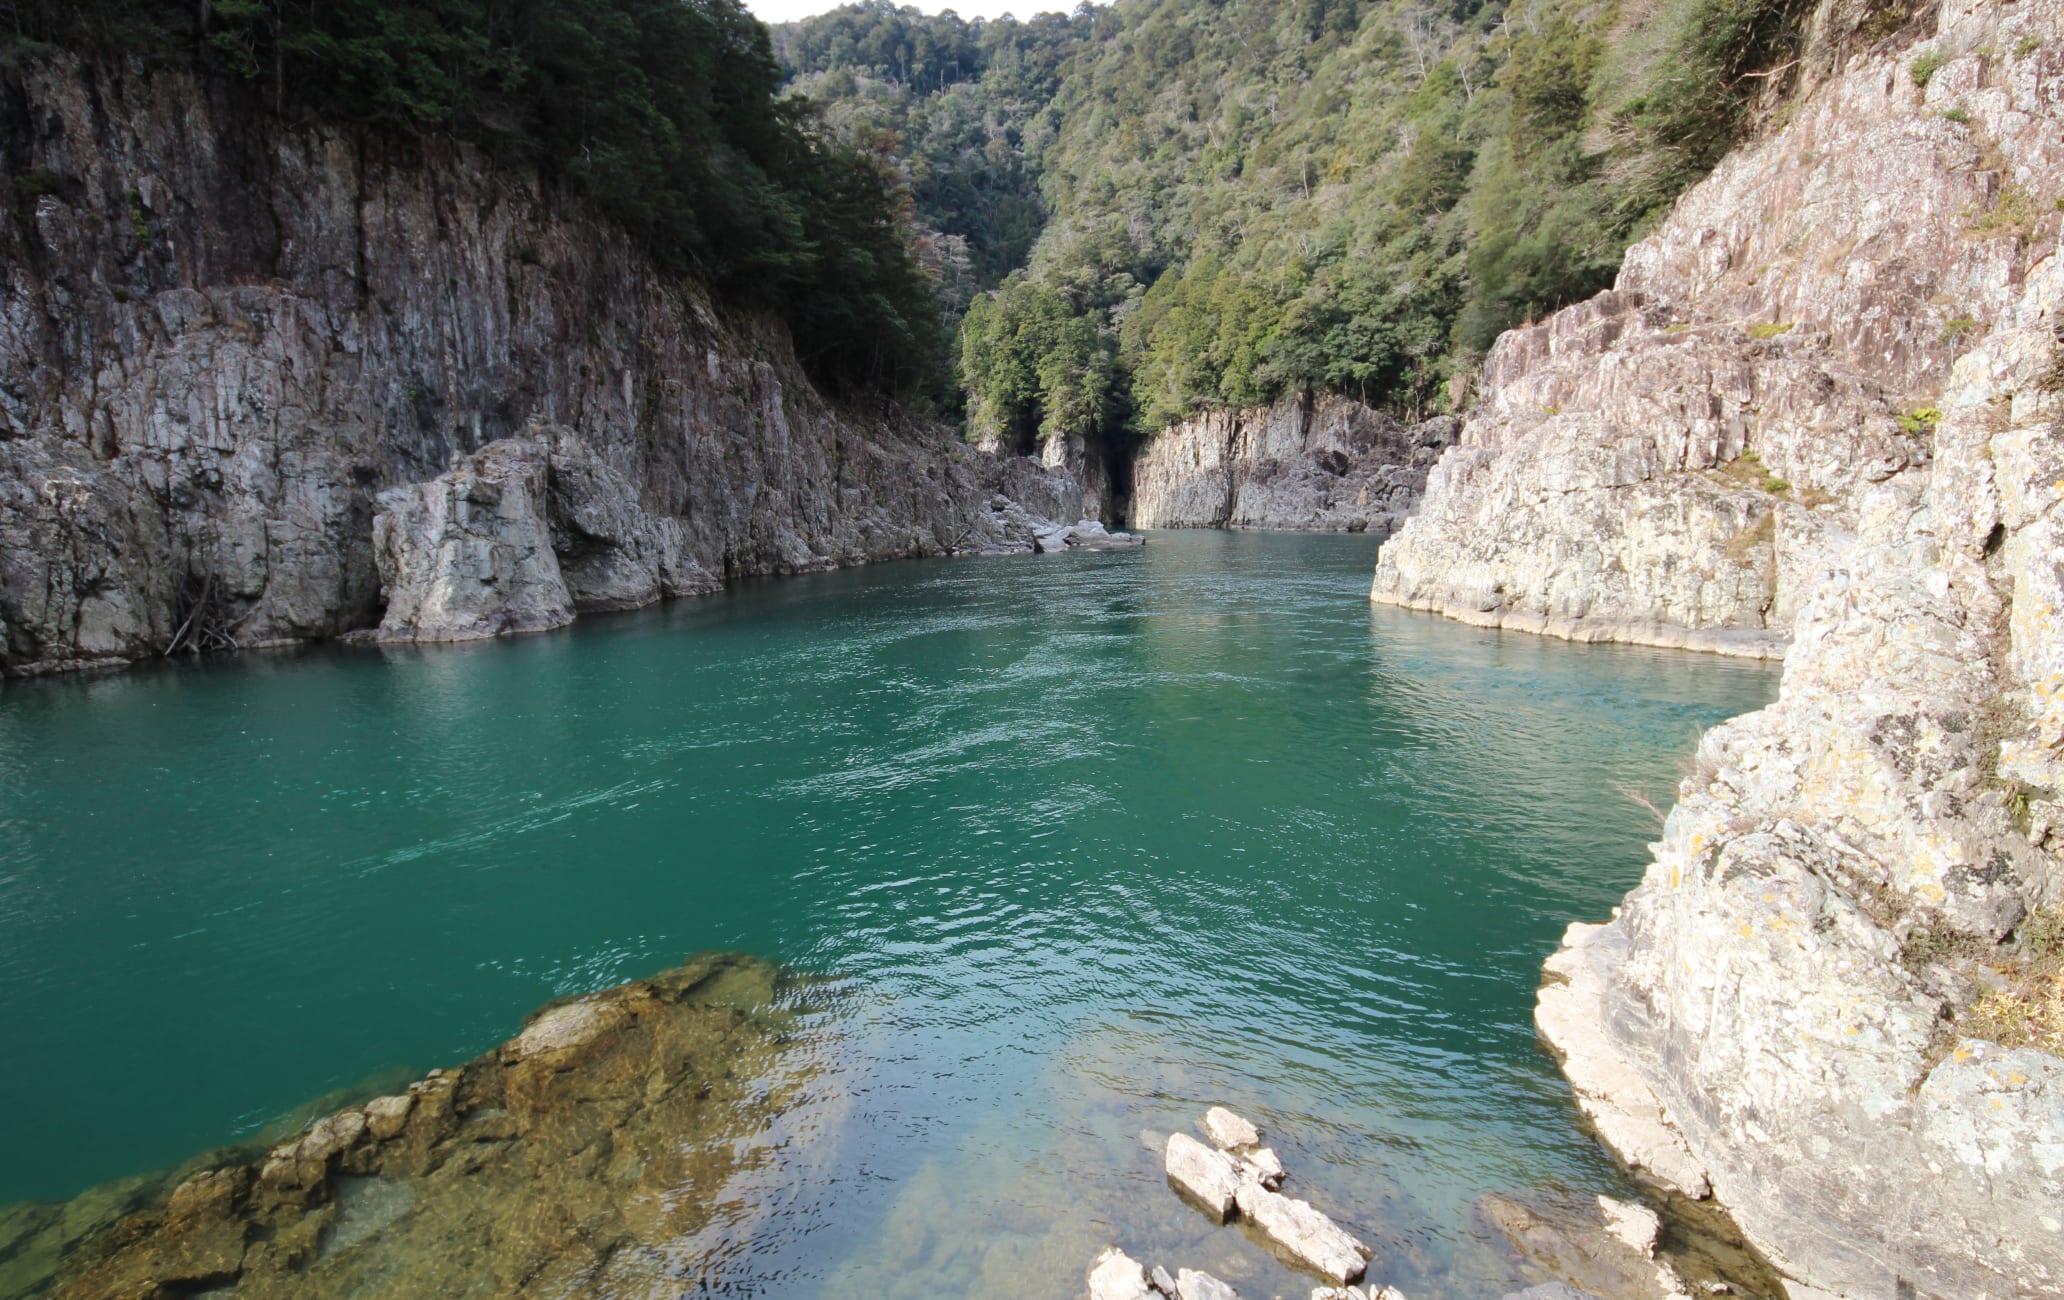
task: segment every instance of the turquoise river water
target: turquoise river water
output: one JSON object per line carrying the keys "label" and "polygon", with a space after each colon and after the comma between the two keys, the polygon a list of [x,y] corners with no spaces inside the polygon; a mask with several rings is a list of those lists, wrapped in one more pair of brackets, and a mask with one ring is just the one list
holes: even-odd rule
{"label": "turquoise river water", "polygon": [[1510,1262],[1470,1210],[1483,1191],[1619,1187],[1530,1029],[1539,966],[1570,919],[1600,919],[1639,876],[1656,824],[1621,788],[1665,804],[1697,730],[1773,695],[1773,670],[1707,657],[1501,635],[1367,603],[1376,538],[1160,533],[1143,552],[898,565],[775,582],[513,643],[402,653],[365,649],[248,656],[112,676],[7,684],[0,710],[0,1201],[60,1197],[249,1135],[301,1102],[379,1073],[456,1063],[501,1041],[537,1003],[665,968],[698,949],[741,949],[837,977],[816,1042],[838,1095],[792,1129],[739,1189],[728,1292],[785,1296],[1069,1296],[1106,1241],[1290,1295],[1291,1279],[1175,1202],[1145,1144],[1221,1102],[1262,1120],[1300,1188],[1378,1246],[1378,1279],[1424,1297],[1498,1295]]}

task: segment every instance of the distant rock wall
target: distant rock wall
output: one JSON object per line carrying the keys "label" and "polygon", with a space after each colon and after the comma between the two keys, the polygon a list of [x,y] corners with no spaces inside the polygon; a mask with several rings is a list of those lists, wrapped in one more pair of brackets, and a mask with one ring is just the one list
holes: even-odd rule
{"label": "distant rock wall", "polygon": [[[373,629],[404,639],[478,635],[563,622],[568,609],[623,608],[713,587],[734,574],[798,572],[886,558],[1032,543],[998,533],[997,493],[1045,521],[1081,518],[1080,488],[1066,474],[972,451],[946,431],[888,412],[865,416],[831,406],[809,386],[777,326],[723,316],[690,285],[657,272],[629,241],[538,178],[449,143],[313,127],[286,129],[236,89],[173,72],[51,59],[0,77],[0,262],[0,671],[13,673],[137,659],[180,645],[257,646]],[[472,534],[495,510],[529,512],[544,529],[566,592],[562,601],[514,556],[540,539]],[[475,589],[412,590],[430,571],[418,545],[473,573]],[[529,450],[474,458],[512,438]]]}
{"label": "distant rock wall", "polygon": [[[1435,476],[1425,513],[1385,550],[1376,595],[1513,626],[1560,618],[1566,630],[1790,638],[1779,702],[1706,734],[1643,881],[1606,925],[1574,925],[1549,965],[1536,1016],[1604,1139],[1648,1179],[1723,1202],[1801,1297],[1988,1299],[2064,1296],[2064,976],[2051,971],[2064,927],[2064,267],[2055,199],[2064,193],[2064,0],[1945,7],[1920,46],[1859,56],[1796,109],[1786,130],[1734,156],[1629,258],[1620,291],[1502,341],[1491,368],[1491,404]],[[1733,558],[1771,585],[1768,605],[1714,578],[1717,558]],[[1749,549],[1711,554],[1729,519],[1775,521]],[[1723,459],[1734,447],[1763,448],[1760,487]],[[1741,327],[1761,316],[1796,326],[1757,340]]]}
{"label": "distant rock wall", "polygon": [[1615,289],[1499,339],[1483,370],[1481,403],[1431,477],[1419,516],[1383,548],[1373,598],[1485,624],[1590,640],[1627,640],[1777,658],[1804,603],[1855,525],[1857,504],[1870,487],[1931,459],[1930,414],[1955,359],[2013,314],[2031,270],[2054,251],[2063,220],[2051,201],[2064,190],[2064,141],[2058,118],[2059,42],[2024,50],[2021,33],[2041,29],[2048,6],[1945,8],[1937,47],[1952,57],[1917,87],[1912,49],[1858,55],[1790,110],[1788,125],[1737,151],[1681,200],[1657,234],[1629,250]]}
{"label": "distant rock wall", "polygon": [[1391,531],[1416,506],[1435,458],[1453,440],[1456,422],[1442,418],[1409,428],[1355,401],[1333,394],[1310,399],[1287,399],[1268,407],[1207,413],[1162,431],[1147,442],[1132,465],[1129,525],[1146,528],[1243,528],[1336,532]]}

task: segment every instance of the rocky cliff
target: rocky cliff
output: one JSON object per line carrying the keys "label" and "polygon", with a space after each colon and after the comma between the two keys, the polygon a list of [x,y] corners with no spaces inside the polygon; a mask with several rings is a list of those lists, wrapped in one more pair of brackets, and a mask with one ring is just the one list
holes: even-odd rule
{"label": "rocky cliff", "polygon": [[[1734,157],[1629,258],[1620,291],[1502,342],[1489,370],[1491,404],[1435,475],[1427,513],[1385,552],[1378,596],[1573,634],[1791,637],[1779,702],[1706,735],[1644,879],[1606,926],[1574,926],[1550,966],[1536,1016],[1607,1142],[1652,1180],[1723,1201],[1801,1296],[1995,1298],[2064,1295],[2064,600],[2064,272],[2055,207],[2064,183],[2064,3],[1945,6],[1920,45],[1860,54],[1798,106],[1785,130]],[[1738,325],[1757,317],[1793,326],[1758,340]],[[1513,525],[1480,539],[1456,531],[1470,518]],[[1731,556],[1720,542],[1730,527],[1755,540]],[[1760,447],[1753,474],[1729,470]]]}
{"label": "rocky cliff", "polygon": [[1341,532],[1392,531],[1418,503],[1430,466],[1454,437],[1454,421],[1440,418],[1409,428],[1351,399],[1329,395],[1245,410],[1211,412],[1164,430],[1144,445],[1133,464],[1128,522],[1146,528],[1219,527]]}
{"label": "rocky cliff", "polygon": [[891,557],[1032,545],[1025,518],[1080,518],[1080,490],[1065,474],[972,452],[946,432],[887,411],[861,416],[814,392],[777,328],[718,312],[693,286],[658,272],[631,243],[536,177],[449,142],[281,124],[235,88],[139,65],[89,66],[59,57],[0,75],[0,261],[0,671],[19,672],[133,659],[191,647],[261,646],[376,628],[392,639],[446,639],[553,626],[588,608],[624,608],[716,587],[733,574],[796,572]]}
{"label": "rocky cliff", "polygon": [[1682,199],[1657,233],[1629,251],[1614,290],[1500,339],[1483,369],[1480,405],[1464,426],[1460,447],[1434,468],[1421,514],[1383,549],[1373,597],[1481,623],[1583,639],[1627,640],[1776,658],[1817,581],[1856,526],[1858,503],[1873,486],[1929,461],[1938,397],[1954,360],[2015,313],[2030,271],[2056,249],[2064,184],[2064,127],[2057,114],[2060,57],[2047,4],[1943,8],[1940,36],[1917,48],[1898,35],[1874,51],[1831,16],[1858,6],[1824,5],[1808,57],[1817,84],[1782,112],[1783,125],[1733,154]]}

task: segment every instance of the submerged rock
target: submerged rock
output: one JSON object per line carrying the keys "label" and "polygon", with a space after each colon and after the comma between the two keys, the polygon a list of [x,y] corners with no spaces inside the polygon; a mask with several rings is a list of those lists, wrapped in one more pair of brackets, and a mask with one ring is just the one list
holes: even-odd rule
{"label": "submerged rock", "polygon": [[1651,1210],[1602,1198],[1562,1206],[1537,1198],[1524,1200],[1488,1193],[1477,1202],[1477,1213],[1509,1239],[1536,1278],[1544,1272],[1555,1282],[1578,1286],[1604,1300],[1675,1300],[1683,1294],[1683,1285],[1669,1267],[1652,1259],[1660,1222]]}
{"label": "submerged rock", "polygon": [[785,1052],[792,1015],[778,998],[786,978],[766,962],[708,955],[662,975],[545,1008],[503,1047],[454,1070],[434,1071],[407,1089],[325,1117],[267,1152],[192,1171],[166,1196],[88,1234],[72,1234],[34,1292],[52,1284],[64,1300],[182,1295],[232,1286],[239,1297],[616,1293],[633,1277],[681,1291],[715,1278],[717,1263],[690,1243],[712,1221],[725,1180],[738,1166],[752,1134],[808,1081]]}
{"label": "submerged rock", "polygon": [[1238,1292],[1229,1284],[1208,1273],[1189,1269],[1181,1269],[1177,1276],[1175,1293],[1179,1300],[1239,1300]]}

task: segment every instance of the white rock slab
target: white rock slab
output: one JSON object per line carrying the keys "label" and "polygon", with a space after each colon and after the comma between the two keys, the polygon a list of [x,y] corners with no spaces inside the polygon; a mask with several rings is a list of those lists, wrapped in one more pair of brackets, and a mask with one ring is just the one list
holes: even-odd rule
{"label": "white rock slab", "polygon": [[1262,1133],[1253,1123],[1223,1107],[1212,1107],[1206,1114],[1204,1121],[1206,1134],[1216,1146],[1225,1151],[1240,1152],[1260,1145]]}
{"label": "white rock slab", "polygon": [[1150,1282],[1154,1290],[1168,1297],[1176,1297],[1178,1293],[1178,1283],[1176,1278],[1170,1275],[1165,1267],[1157,1265],[1151,1271]]}
{"label": "white rock slab", "polygon": [[1190,1269],[1183,1269],[1178,1272],[1176,1294],[1180,1300],[1240,1300],[1237,1291],[1230,1285],[1210,1274]]}
{"label": "white rock slab", "polygon": [[1117,1247],[1112,1245],[1099,1254],[1088,1275],[1088,1300],[1153,1300],[1153,1293],[1149,1286],[1145,1268]]}
{"label": "white rock slab", "polygon": [[1165,1170],[1171,1184],[1218,1223],[1226,1223],[1232,1217],[1239,1185],[1238,1166],[1231,1156],[1211,1148],[1187,1134],[1176,1133],[1169,1136],[1165,1158]]}
{"label": "white rock slab", "polygon": [[1362,1277],[1373,1251],[1309,1203],[1271,1191],[1252,1181],[1241,1182],[1235,1198],[1239,1211],[1287,1255],[1310,1269],[1341,1284],[1353,1283]]}

